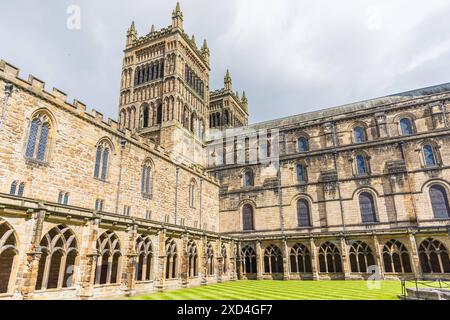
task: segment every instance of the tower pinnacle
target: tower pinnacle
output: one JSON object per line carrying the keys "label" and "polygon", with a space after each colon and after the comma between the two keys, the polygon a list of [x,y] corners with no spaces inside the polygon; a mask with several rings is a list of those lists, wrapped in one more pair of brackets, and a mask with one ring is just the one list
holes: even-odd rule
{"label": "tower pinnacle", "polygon": [[127,38],[126,45],[128,46],[133,44],[137,39],[138,34],[137,33],[134,21],[132,21],[131,25],[127,32]]}
{"label": "tower pinnacle", "polygon": [[226,74],[224,78],[224,85],[226,90],[232,90],[232,81],[229,70],[227,68]]}
{"label": "tower pinnacle", "polygon": [[183,24],[183,14],[181,10],[179,2],[178,1],[175,9],[172,14],[172,28],[175,29],[177,28],[181,30],[183,29],[182,22]]}

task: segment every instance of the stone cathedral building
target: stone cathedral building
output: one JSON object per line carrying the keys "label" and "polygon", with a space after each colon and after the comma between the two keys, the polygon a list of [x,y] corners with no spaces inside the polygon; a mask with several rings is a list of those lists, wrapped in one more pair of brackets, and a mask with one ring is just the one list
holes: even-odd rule
{"label": "stone cathedral building", "polygon": [[30,75],[27,80],[20,77],[18,69],[3,60],[0,65],[0,299],[86,299],[135,294],[241,279],[319,280],[338,279],[365,279],[373,274],[384,279],[450,277],[450,217],[450,83],[257,124],[248,125],[249,105],[245,94],[234,91],[229,72],[224,79],[224,89],[210,89],[210,51],[205,40],[200,47],[183,30],[183,15],[178,4],[167,27],[139,37],[133,23],[127,33],[122,72],[118,121],[108,119],[79,101],[67,102],[67,95],[58,89],[46,91],[44,82]]}

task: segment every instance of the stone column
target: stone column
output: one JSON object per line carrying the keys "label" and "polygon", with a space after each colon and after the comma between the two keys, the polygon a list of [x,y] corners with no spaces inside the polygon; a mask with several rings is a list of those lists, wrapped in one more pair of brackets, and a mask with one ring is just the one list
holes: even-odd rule
{"label": "stone column", "polygon": [[22,299],[27,300],[32,300],[34,295],[38,272],[40,258],[42,253],[39,247],[40,242],[42,237],[42,233],[43,223],[45,219],[46,211],[41,209],[39,212],[32,213],[31,220],[31,225],[29,230],[30,234],[30,243],[29,243],[26,255],[26,259],[23,263],[22,270],[22,279],[20,287],[20,292]]}
{"label": "stone column", "polygon": [[158,252],[156,253],[158,258],[157,268],[155,278],[155,287],[157,291],[162,291],[164,290],[165,278],[165,271],[166,267],[165,263],[166,255],[165,245],[166,237],[166,231],[167,230],[163,229],[158,232],[158,241],[159,243],[158,248]]}
{"label": "stone column", "polygon": [[290,279],[289,260],[289,250],[288,246],[287,241],[286,239],[283,239],[283,280],[288,280]]}
{"label": "stone column", "polygon": [[263,267],[264,269],[263,262],[263,255],[261,245],[261,241],[259,238],[256,242],[256,254],[257,272],[257,280],[262,280],[263,278]]}
{"label": "stone column", "polygon": [[313,280],[319,280],[318,268],[317,263],[318,263],[317,254],[317,250],[316,245],[314,241],[314,238],[311,237],[310,240],[310,245],[311,263],[312,270]]}
{"label": "stone column", "polygon": [[237,272],[237,263],[236,257],[238,253],[237,248],[237,246],[234,240],[232,240],[230,247],[230,260],[229,267],[231,268],[230,272],[229,270],[230,278],[232,281],[236,281],[238,279]]}
{"label": "stone column", "polygon": [[122,268],[122,278],[121,289],[126,296],[132,296],[135,294],[136,270],[136,265],[137,263],[136,258],[137,256],[135,248],[136,247],[137,231],[137,225],[135,224],[131,226],[127,229],[128,242],[127,246],[128,248],[127,253],[125,259],[124,268]]}
{"label": "stone column", "polygon": [[347,250],[347,246],[345,237],[341,237],[340,240],[341,255],[342,263],[342,267],[345,279],[349,279],[350,277],[350,267],[348,254]]}
{"label": "stone column", "polygon": [[415,232],[411,231],[408,232],[409,241],[411,256],[411,265],[413,273],[416,278],[422,278],[423,276],[421,268],[420,263],[418,252],[417,245],[415,237]]}
{"label": "stone column", "polygon": [[237,279],[240,280],[242,279],[242,275],[243,271],[242,268],[242,264],[241,259],[242,261],[241,250],[241,243],[239,240],[237,243],[237,255],[236,267]]}
{"label": "stone column", "polygon": [[96,269],[99,257],[99,252],[98,254],[96,245],[99,235],[99,229],[100,219],[96,217],[88,221],[87,221],[83,228],[83,235],[81,255],[80,259],[79,278],[78,282],[79,284],[77,295],[80,299],[85,300],[92,298],[93,294],[96,276]]}
{"label": "stone column", "polygon": [[222,283],[223,272],[224,262],[224,258],[222,255],[221,240],[220,237],[216,243],[217,253],[217,265],[216,269],[217,281],[218,283]]}
{"label": "stone column", "polygon": [[182,246],[180,256],[181,254],[181,266],[180,273],[181,281],[181,285],[183,288],[187,288],[189,284],[189,267],[190,269],[187,249],[189,240],[189,235],[190,234],[186,233],[182,236]]}
{"label": "stone column", "polygon": [[203,236],[201,243],[201,247],[199,251],[199,259],[201,267],[200,268],[201,274],[200,272],[201,281],[201,285],[207,285],[207,257],[206,253],[207,247],[207,240],[206,235],[204,238]]}
{"label": "stone column", "polygon": [[375,260],[378,267],[378,272],[380,279],[384,279],[384,269],[383,264],[382,251],[381,251],[377,235],[373,235],[373,240],[375,251]]}

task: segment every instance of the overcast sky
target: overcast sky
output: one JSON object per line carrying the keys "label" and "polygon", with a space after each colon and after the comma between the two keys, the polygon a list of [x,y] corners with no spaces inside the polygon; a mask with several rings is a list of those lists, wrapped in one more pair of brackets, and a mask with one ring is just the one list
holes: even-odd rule
{"label": "overcast sky", "polygon": [[[206,37],[211,51],[211,89],[222,88],[225,69],[230,68],[234,90],[245,90],[249,99],[251,123],[282,117],[450,81],[450,0],[413,1],[409,0],[348,0],[344,1],[304,0],[182,0],[181,5],[184,16],[184,29],[190,35],[194,33],[198,46]],[[126,1],[88,0],[16,0],[2,1],[0,25],[0,57],[20,68],[22,77],[26,78],[30,73],[45,81],[49,91],[54,86],[66,92],[70,99],[76,98],[115,120],[117,115],[120,77],[126,30],[134,19],[139,35],[148,34],[153,23],[157,29],[171,25],[171,13],[177,1],[168,0],[130,0]],[[71,30],[66,27],[68,5],[78,5],[81,10],[81,30]]]}

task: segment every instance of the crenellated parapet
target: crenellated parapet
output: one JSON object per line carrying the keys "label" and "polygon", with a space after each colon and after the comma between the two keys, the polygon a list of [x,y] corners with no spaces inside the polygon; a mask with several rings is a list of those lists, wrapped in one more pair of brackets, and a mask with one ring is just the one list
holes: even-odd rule
{"label": "crenellated parapet", "polygon": [[[0,80],[11,84],[19,90],[22,90],[65,111],[70,113],[89,123],[98,127],[119,139],[124,139],[129,143],[145,151],[152,155],[160,158],[172,163],[173,161],[171,152],[163,147],[139,135],[134,134],[129,128],[120,128],[119,123],[113,118],[104,119],[103,114],[95,109],[90,110],[86,104],[75,98],[72,102],[67,101],[68,95],[58,88],[53,88],[51,92],[47,91],[45,87],[45,82],[32,75],[28,75],[28,80],[24,80],[20,75],[20,69],[4,60],[0,60]],[[177,162],[177,165],[190,172],[214,184],[218,184],[218,180],[210,175],[200,166],[195,166],[195,171],[190,161],[184,159]]]}

